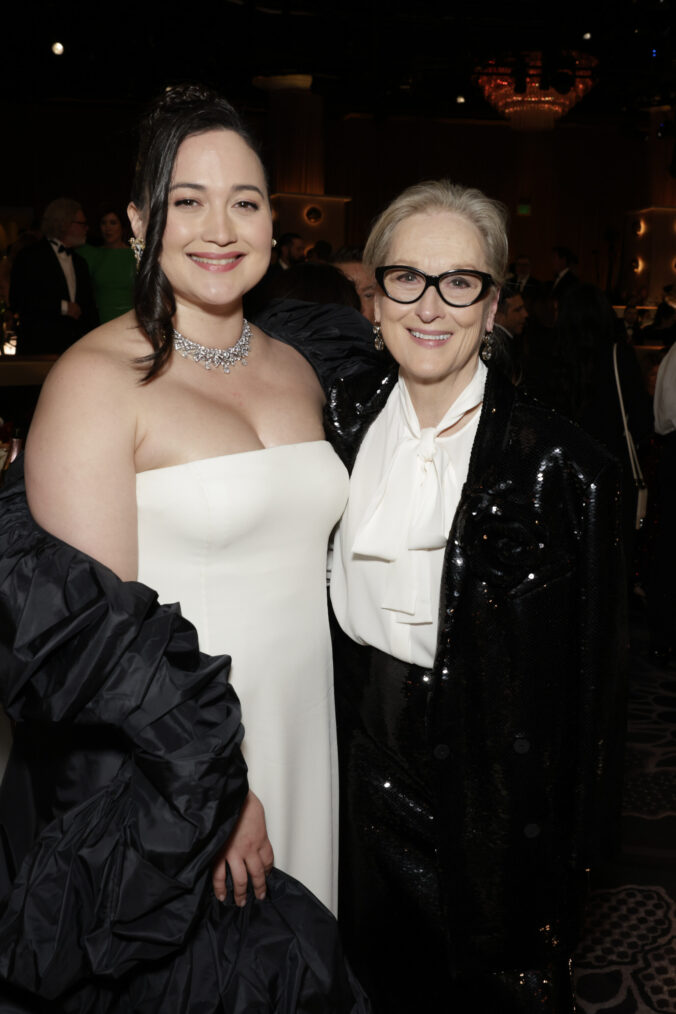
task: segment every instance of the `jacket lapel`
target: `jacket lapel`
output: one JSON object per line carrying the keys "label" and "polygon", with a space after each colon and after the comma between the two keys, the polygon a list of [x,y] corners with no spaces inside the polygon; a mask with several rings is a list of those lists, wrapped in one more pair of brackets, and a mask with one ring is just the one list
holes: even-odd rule
{"label": "jacket lapel", "polygon": [[467,568],[466,551],[463,534],[463,516],[470,494],[491,483],[491,474],[494,468],[503,458],[509,442],[509,429],[515,394],[515,387],[498,368],[489,368],[480,419],[471,454],[467,480],[464,485],[448,539],[444,559],[440,592],[437,647],[434,666],[435,671],[441,666],[446,645],[452,633],[455,610],[449,607],[450,602],[460,595]]}
{"label": "jacket lapel", "polygon": [[398,367],[396,363],[387,366],[385,370],[369,370],[356,377],[339,380],[329,392],[324,411],[325,425],[327,436],[347,469],[351,472],[361,443],[368,429],[382,410],[398,379]]}

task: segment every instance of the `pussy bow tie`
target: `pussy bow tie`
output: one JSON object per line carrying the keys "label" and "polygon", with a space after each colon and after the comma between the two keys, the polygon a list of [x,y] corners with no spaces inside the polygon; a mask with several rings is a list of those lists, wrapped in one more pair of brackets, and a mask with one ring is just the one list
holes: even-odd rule
{"label": "pussy bow tie", "polygon": [[471,381],[454,402],[436,427],[422,429],[404,382],[399,379],[398,392],[404,433],[378,486],[356,532],[352,550],[355,555],[376,558],[390,562],[386,598],[383,607],[406,615],[399,617],[404,622],[430,622],[428,589],[417,588],[415,557],[411,551],[440,549],[445,546],[453,518],[452,509],[457,500],[458,480],[452,459],[439,435],[457,422],[469,411],[482,403],[486,368],[480,363]]}

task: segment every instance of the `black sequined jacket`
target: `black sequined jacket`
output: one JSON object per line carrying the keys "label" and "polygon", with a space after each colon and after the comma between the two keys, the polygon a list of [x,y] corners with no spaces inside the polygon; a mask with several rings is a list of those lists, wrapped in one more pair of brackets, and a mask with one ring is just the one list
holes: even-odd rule
{"label": "black sequined jacket", "polygon": [[[572,423],[527,398],[494,368],[490,370],[466,482],[448,540],[442,578],[437,649],[431,677],[425,744],[435,772],[434,798],[440,827],[438,877],[448,923],[452,965],[464,971],[541,967],[573,945],[579,880],[602,855],[618,831],[623,729],[622,657],[624,648],[622,553],[619,537],[618,467],[611,457]],[[352,467],[363,436],[384,405],[397,379],[395,368],[337,382],[330,394],[325,417],[329,436],[348,468]]]}

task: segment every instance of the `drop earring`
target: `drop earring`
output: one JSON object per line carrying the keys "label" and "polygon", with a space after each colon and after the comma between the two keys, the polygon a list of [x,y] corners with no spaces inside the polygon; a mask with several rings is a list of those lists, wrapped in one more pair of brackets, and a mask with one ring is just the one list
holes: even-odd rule
{"label": "drop earring", "polygon": [[495,348],[495,337],[493,331],[487,331],[482,339],[479,353],[481,358],[484,363],[488,363],[492,358]]}
{"label": "drop earring", "polygon": [[133,252],[136,262],[137,270],[140,265],[144,250],[145,250],[145,241],[141,238],[133,237],[128,241]]}

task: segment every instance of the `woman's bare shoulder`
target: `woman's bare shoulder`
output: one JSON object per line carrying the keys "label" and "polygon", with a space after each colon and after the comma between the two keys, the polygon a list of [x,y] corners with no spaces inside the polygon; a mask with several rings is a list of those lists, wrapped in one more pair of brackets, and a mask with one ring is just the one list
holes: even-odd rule
{"label": "woman's bare shoulder", "polygon": [[128,315],[93,331],[61,356],[47,377],[28,435],[25,460],[28,501],[36,520],[47,530],[110,566],[122,578],[134,577],[136,572],[135,469],[134,462],[142,371],[133,362],[150,349],[137,327],[133,315]]}
{"label": "woman's bare shoulder", "polygon": [[308,360],[298,349],[284,341],[259,331],[265,343],[266,366],[270,373],[276,378],[278,383],[302,384],[307,386],[309,390],[321,395],[321,388],[315,371]]}
{"label": "woman's bare shoulder", "polygon": [[143,374],[143,370],[135,361],[151,352],[150,344],[138,327],[134,314],[131,312],[95,329],[73,345],[57,360],[48,377],[49,387],[57,385],[62,389],[79,384],[84,379],[97,386],[103,383],[111,383],[133,386],[137,385]]}

